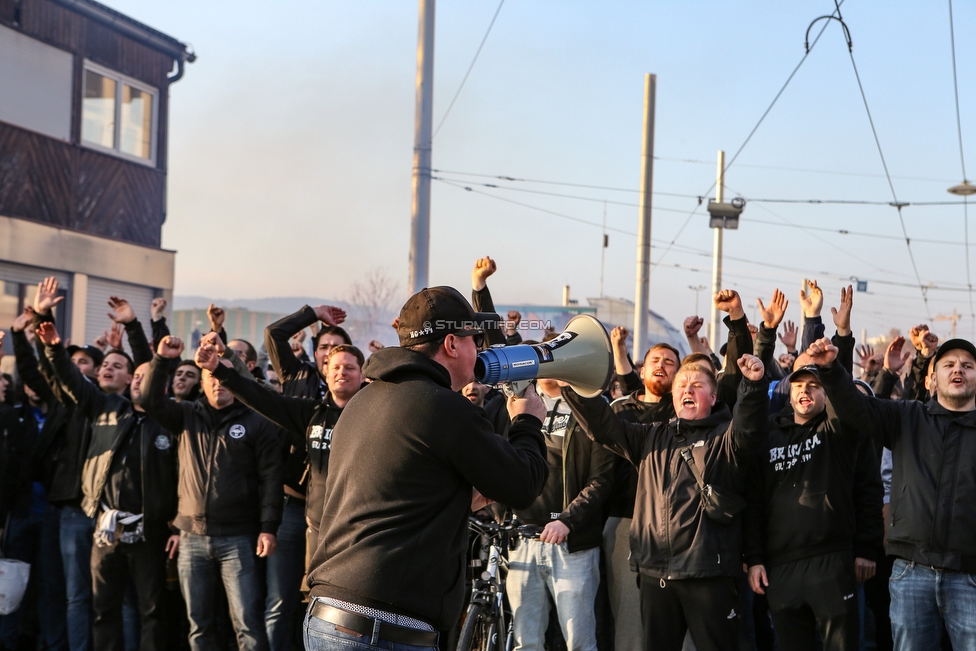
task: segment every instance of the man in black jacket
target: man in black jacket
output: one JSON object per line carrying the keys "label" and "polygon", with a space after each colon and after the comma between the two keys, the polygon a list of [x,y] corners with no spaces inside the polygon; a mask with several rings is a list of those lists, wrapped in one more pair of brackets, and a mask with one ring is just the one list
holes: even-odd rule
{"label": "man in black jacket", "polygon": [[[285,396],[244,376],[236,370],[217,363],[217,356],[223,354],[221,339],[207,334],[195,356],[201,366],[211,372],[234,397],[282,428],[289,438],[288,447],[303,452],[300,465],[291,463],[298,455],[288,454],[285,459],[285,508],[278,539],[298,539],[289,547],[282,545],[277,555],[287,553],[292,557],[280,559],[284,570],[277,576],[269,575],[265,618],[272,651],[289,648],[291,619],[297,605],[300,584],[317,542],[328,474],[332,432],[344,407],[363,385],[361,369],[365,359],[358,348],[344,344],[333,347],[326,363],[328,392],[323,400]],[[308,496],[302,500],[294,498],[299,494]]]}
{"label": "man in black jacket", "polygon": [[941,344],[934,356],[934,398],[925,404],[915,401],[888,401],[864,396],[856,389],[848,372],[835,362],[838,349],[823,338],[806,349],[816,365],[828,397],[842,423],[877,440],[891,451],[893,464],[889,527],[887,533],[887,553],[896,557],[890,581],[892,630],[896,650],[938,649],[943,627],[948,631],[953,649],[976,649],[976,593],[972,577],[976,572],[976,383],[976,348],[969,341],[953,338]]}
{"label": "man in black jacket", "polygon": [[91,561],[94,620],[92,630],[94,648],[121,651],[124,647],[122,608],[127,583],[130,576],[136,589],[141,617],[141,649],[163,650],[166,638],[164,603],[166,575],[165,554],[169,522],[176,514],[176,457],[172,437],[146,416],[141,405],[141,383],[149,364],[142,363],[131,375],[130,386],[131,402],[119,393],[106,393],[93,386],[70,360],[52,323],[46,322],[37,331],[46,348],[45,352],[62,387],[93,425],[82,472],[83,510],[97,521],[94,546]]}
{"label": "man in black jacket", "polygon": [[[46,356],[41,349],[37,358],[39,372],[56,398],[65,408],[64,434],[60,437],[62,444],[57,453],[49,500],[60,508],[60,542],[67,596],[67,626],[70,651],[88,651],[91,647],[92,576],[91,567],[94,521],[81,507],[82,494],[81,485],[82,470],[88,449],[91,425],[86,417],[59,383]],[[105,391],[118,393],[127,389],[131,374],[130,364],[138,365],[151,359],[152,351],[134,311],[127,301],[112,296],[109,303],[113,321],[124,325],[134,360],[123,354],[105,354],[93,345],[73,345],[66,348],[71,360],[83,374]],[[30,328],[34,330],[44,321],[54,322],[53,310],[64,298],[56,278],[48,277],[39,283],[34,300],[34,312]]]}
{"label": "man in black jacket", "polygon": [[266,651],[268,645],[263,618],[261,575],[255,556],[266,557],[276,552],[275,533],[280,523],[282,507],[282,445],[272,424],[237,401],[209,371],[202,374],[203,397],[195,402],[175,402],[165,396],[169,360],[178,358],[184,349],[181,340],[170,336],[162,339],[144,381],[143,404],[148,415],[178,438],[179,485],[178,508],[174,524],[181,532],[178,540],[180,581],[190,623],[190,647],[195,651],[209,651],[216,648],[213,606],[215,581],[222,580],[240,650]]}
{"label": "man in black jacket", "polygon": [[513,614],[515,642],[519,649],[542,651],[549,618],[549,593],[554,601],[563,636],[570,651],[595,651],[597,647],[594,605],[600,578],[599,566],[605,502],[611,490],[614,455],[589,439],[575,421],[561,397],[557,381],[539,379],[538,386],[548,411],[541,430],[545,438],[550,472],[542,493],[528,509],[515,510],[521,522],[542,528],[537,538],[524,540],[509,556],[510,564],[506,587]]}
{"label": "man in black jacket", "polygon": [[[812,651],[817,648],[817,628],[826,651],[858,649],[860,628],[855,585],[867,579],[867,567],[873,568],[884,530],[881,517],[883,492],[877,456],[869,439],[843,428],[829,406],[815,366],[798,369],[785,380],[791,387],[790,406],[771,419],[769,437],[760,448],[747,480],[747,498],[750,504],[745,517],[745,559],[749,567],[750,586],[758,594],[768,594],[768,603],[783,651]],[[858,513],[874,514],[869,522],[858,522]],[[859,502],[867,502],[867,508],[858,508]]]}
{"label": "man in black jacket", "polygon": [[476,327],[483,320],[454,288],[436,287],[422,290],[407,301],[397,318],[401,348],[386,348],[372,354],[363,371],[373,381],[350,400],[333,432],[325,501],[318,544],[308,575],[313,599],[305,625],[307,650],[382,648],[389,642],[435,649],[439,631],[448,631],[459,619],[463,599],[468,515],[491,499],[520,508],[528,507],[541,492],[547,473],[541,421],[546,411],[536,393],[509,402],[512,419],[508,441],[494,433],[482,410],[457,392],[472,380],[482,331]]}
{"label": "man in black jacket", "polygon": [[[698,651],[738,648],[738,621],[735,577],[741,573],[741,531],[734,503],[740,488],[740,467],[765,435],[768,401],[763,363],[748,353],[736,361],[742,376],[733,415],[724,404],[716,404],[717,383],[712,371],[697,363],[681,366],[671,387],[676,418],[669,423],[625,423],[602,398],[584,399],[567,386],[562,393],[588,436],[638,466],[637,500],[631,532],[632,566],[639,572],[645,647],[657,651],[679,651],[688,630]],[[705,496],[723,495],[726,501],[707,511]]]}

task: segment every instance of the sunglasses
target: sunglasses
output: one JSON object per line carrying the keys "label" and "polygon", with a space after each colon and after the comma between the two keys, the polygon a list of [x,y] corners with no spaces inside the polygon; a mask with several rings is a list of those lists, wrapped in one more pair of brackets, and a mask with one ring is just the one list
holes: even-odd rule
{"label": "sunglasses", "polygon": [[454,332],[453,334],[458,337],[472,337],[474,343],[478,349],[483,348],[485,336],[483,331],[479,329],[465,329]]}

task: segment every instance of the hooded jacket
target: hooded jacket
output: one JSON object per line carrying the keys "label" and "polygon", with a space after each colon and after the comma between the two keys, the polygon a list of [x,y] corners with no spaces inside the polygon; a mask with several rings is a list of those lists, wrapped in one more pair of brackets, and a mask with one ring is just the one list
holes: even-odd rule
{"label": "hooded jacket", "polygon": [[749,506],[745,513],[745,561],[749,566],[767,563],[771,566],[838,551],[849,551],[856,557],[878,560],[883,534],[882,507],[883,492],[877,456],[870,439],[844,430],[829,406],[813,419],[802,425],[795,423],[793,410],[788,408],[771,418],[768,438],[758,449],[748,476],[746,489]]}
{"label": "hooded jacket", "polygon": [[450,373],[433,359],[404,348],[386,348],[371,355],[363,371],[372,381],[349,401],[333,431],[329,473],[318,544],[310,565],[308,580],[313,596],[330,597],[414,617],[446,631],[456,624],[462,608],[472,487],[488,498],[519,508],[527,508],[541,492],[548,472],[540,419],[530,415],[516,416],[509,430],[508,441],[494,432],[483,410],[452,389]]}
{"label": "hooded jacket", "polygon": [[976,411],[950,412],[934,398],[926,403],[911,401],[892,401],[866,397],[857,390],[848,372],[836,363],[828,367],[821,367],[819,373],[828,398],[845,426],[869,436],[891,450],[893,459],[890,516],[886,547],[887,554],[912,562],[952,571],[976,574]]}
{"label": "hooded jacket", "polygon": [[143,405],[148,415],[178,439],[179,483],[178,512],[173,524],[182,531],[210,536],[254,535],[259,532],[275,534],[281,521],[283,500],[281,442],[274,425],[236,400],[219,411],[210,406],[205,396],[194,402],[177,403],[165,396],[169,360],[156,354],[143,381]]}
{"label": "hooded jacket", "polygon": [[96,516],[103,498],[115,454],[130,434],[140,437],[141,498],[147,531],[162,532],[176,513],[177,492],[176,483],[176,456],[172,437],[155,423],[146,418],[140,425],[131,402],[122,395],[104,393],[85,378],[70,359],[63,345],[46,346],[45,353],[63,390],[92,424],[81,475],[82,500],[81,509],[90,517]]}
{"label": "hooded jacket", "polygon": [[706,483],[716,487],[725,494],[741,494],[740,468],[765,436],[768,402],[766,380],[755,382],[741,379],[734,416],[723,404],[717,403],[709,416],[699,420],[675,419],[669,423],[642,424],[625,422],[615,414],[602,398],[585,399],[566,387],[563,394],[581,425],[590,437],[638,466],[637,500],[630,535],[632,568],[650,577],[670,580],[740,575],[741,571],[742,534],[739,517],[732,525],[720,524],[708,518],[703,511],[700,489],[691,470],[680,454],[681,449],[688,447]]}

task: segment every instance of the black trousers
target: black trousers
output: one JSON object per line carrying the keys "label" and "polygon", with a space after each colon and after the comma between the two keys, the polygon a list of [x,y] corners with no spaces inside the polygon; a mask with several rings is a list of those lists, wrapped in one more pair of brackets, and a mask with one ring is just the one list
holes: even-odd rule
{"label": "black trousers", "polygon": [[141,626],[140,651],[165,651],[167,637],[165,616],[166,592],[166,533],[151,536],[147,535],[145,541],[130,544],[116,543],[106,547],[93,546],[91,561],[94,621],[92,626],[93,648],[102,651],[125,651],[124,641],[122,608],[127,583],[130,576],[136,588],[139,606]]}
{"label": "black trousers", "polygon": [[883,557],[877,563],[877,570],[875,576],[864,584],[865,596],[867,605],[873,612],[875,624],[876,646],[877,651],[893,651],[893,641],[889,614],[890,606],[889,579],[891,575],[894,557]]}
{"label": "black trousers", "polygon": [[734,578],[722,577],[665,581],[642,575],[640,579],[641,615],[645,641],[645,650],[650,651],[681,651],[686,632],[690,633],[697,651],[737,651],[739,646],[739,624],[737,592]]}
{"label": "black trousers", "polygon": [[766,591],[770,610],[778,637],[781,651],[815,651],[817,647],[817,629],[823,642],[823,651],[858,651],[860,629],[853,558],[847,551],[814,557],[767,568],[769,585]]}

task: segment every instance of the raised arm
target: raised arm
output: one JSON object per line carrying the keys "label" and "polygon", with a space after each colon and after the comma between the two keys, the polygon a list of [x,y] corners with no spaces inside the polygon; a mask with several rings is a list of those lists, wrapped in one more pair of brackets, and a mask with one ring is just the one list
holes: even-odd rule
{"label": "raised arm", "polygon": [[298,332],[320,320],[327,325],[337,325],[345,320],[345,312],[338,308],[322,305],[313,309],[307,305],[299,311],[283,318],[267,327],[265,331],[265,343],[271,364],[282,383],[300,376],[310,368],[308,364],[298,359],[292,350],[290,340]]}
{"label": "raised arm", "polygon": [[866,396],[857,390],[849,373],[836,361],[837,349],[827,338],[813,342],[806,352],[819,368],[819,375],[828,398],[832,407],[843,425],[882,443],[885,447],[892,448],[892,439],[900,433],[901,419],[901,410],[897,403]]}
{"label": "raised arm", "polygon": [[768,386],[763,365],[760,359],[750,354],[745,354],[736,360],[735,365],[740,371],[742,379],[738,387],[738,395],[733,412],[733,418],[730,428],[734,452],[737,458],[745,462],[767,435],[767,429],[769,405]]}
{"label": "raised arm", "polygon": [[[488,277],[495,273],[497,266],[493,259],[487,256],[476,260],[472,271],[472,305],[475,312],[496,313],[492,298],[486,283]],[[507,344],[506,337],[501,327],[499,316],[494,322],[484,324],[485,334],[488,345]]]}
{"label": "raised arm", "polygon": [[252,379],[247,379],[236,369],[220,364],[218,355],[204,344],[195,354],[195,362],[202,368],[208,369],[235,398],[263,416],[286,430],[303,437],[316,409],[317,401],[311,399],[285,396],[261,385]]}
{"label": "raised arm", "polygon": [[801,350],[805,350],[811,343],[823,337],[825,330],[821,315],[823,303],[823,292],[815,280],[804,279],[800,294],[800,303],[803,314],[803,326],[801,346]]}
{"label": "raised arm", "polygon": [[38,361],[34,350],[26,336],[26,328],[30,326],[33,319],[33,308],[27,307],[22,314],[15,319],[11,329],[17,371],[24,385],[28,387],[45,402],[56,400],[56,396],[45,378],[40,371]]}
{"label": "raised arm", "polygon": [[165,394],[169,377],[168,368],[170,360],[180,357],[184,347],[182,342],[179,338],[168,336],[159,342],[156,354],[150,363],[149,370],[142,383],[142,405],[148,415],[161,426],[168,431],[176,435],[181,435],[185,428],[185,414],[183,408]]}
{"label": "raised arm", "polygon": [[574,417],[584,431],[592,440],[631,462],[635,466],[639,465],[642,458],[645,440],[652,432],[652,425],[625,422],[613,411],[605,399],[600,396],[593,398],[584,398],[565,385],[562,389],[562,396],[571,409]]}
{"label": "raised arm", "polygon": [[742,376],[737,361],[744,355],[751,355],[754,349],[753,339],[748,327],[748,323],[738,293],[733,290],[723,290],[714,296],[715,305],[720,310],[728,313],[724,320],[725,325],[729,330],[724,369],[718,383],[717,398],[728,406],[733,407],[737,398],[737,389]]}
{"label": "raised arm", "polygon": [[37,335],[45,346],[45,354],[51,364],[56,378],[62,389],[81,410],[91,419],[97,417],[102,411],[105,406],[106,398],[105,394],[82,374],[68,356],[53,323],[45,322],[37,329]]}
{"label": "raised arm", "polygon": [[776,332],[785,315],[789,303],[782,292],[777,287],[774,291],[768,307],[759,298],[757,301],[762,319],[758,335],[754,342],[754,354],[761,360],[768,375],[774,379],[780,379],[784,376],[778,364],[773,363],[776,341]]}
{"label": "raised arm", "polygon": [[124,326],[132,353],[133,362],[136,367],[151,360],[153,353],[144,331],[137,318],[134,310],[127,300],[112,295],[107,303],[112,310],[108,315],[113,322]]}

